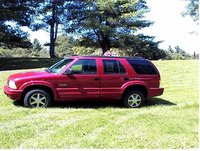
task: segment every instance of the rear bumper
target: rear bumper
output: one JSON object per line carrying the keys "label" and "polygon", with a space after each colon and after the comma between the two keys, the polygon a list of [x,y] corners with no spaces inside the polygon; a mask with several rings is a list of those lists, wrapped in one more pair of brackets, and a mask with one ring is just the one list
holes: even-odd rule
{"label": "rear bumper", "polygon": [[149,90],[148,97],[152,97],[162,95],[164,91],[164,88],[150,88]]}
{"label": "rear bumper", "polygon": [[5,87],[4,85],[4,92],[7,96],[13,100],[20,100],[21,98],[22,90],[15,90],[10,88],[6,85]]}

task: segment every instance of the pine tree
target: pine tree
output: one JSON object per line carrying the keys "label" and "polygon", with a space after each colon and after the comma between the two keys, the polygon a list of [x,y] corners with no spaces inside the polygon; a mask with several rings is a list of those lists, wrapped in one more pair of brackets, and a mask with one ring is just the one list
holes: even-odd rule
{"label": "pine tree", "polygon": [[34,39],[33,44],[33,51],[38,51],[42,50],[42,47],[38,39]]}
{"label": "pine tree", "polygon": [[35,8],[37,8],[42,0],[14,0],[16,1],[10,0],[1,0],[0,3],[0,46],[17,47],[31,47],[31,43],[28,39],[28,34],[21,30],[20,27],[21,26],[30,26],[33,20],[33,16],[35,15]]}
{"label": "pine tree", "polygon": [[118,47],[124,48],[126,41],[130,41],[135,35],[138,30],[151,25],[151,22],[143,19],[146,12],[148,12],[148,9],[144,0],[93,0],[95,1],[87,0],[70,0],[66,5],[67,14],[65,14],[67,23],[65,27],[66,31],[70,33],[79,34],[81,38],[81,44],[87,46],[101,46],[103,54],[112,47]]}

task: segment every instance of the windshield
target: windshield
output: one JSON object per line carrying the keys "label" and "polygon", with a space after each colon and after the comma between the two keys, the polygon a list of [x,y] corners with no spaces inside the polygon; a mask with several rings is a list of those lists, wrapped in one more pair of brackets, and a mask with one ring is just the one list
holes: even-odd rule
{"label": "windshield", "polygon": [[72,59],[67,58],[63,59],[58,62],[47,69],[45,71],[53,73],[58,73],[68,64],[74,60]]}

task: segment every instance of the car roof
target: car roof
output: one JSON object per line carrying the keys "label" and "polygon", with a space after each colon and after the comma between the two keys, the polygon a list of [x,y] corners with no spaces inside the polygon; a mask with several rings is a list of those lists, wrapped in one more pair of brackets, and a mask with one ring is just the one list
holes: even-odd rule
{"label": "car roof", "polygon": [[115,58],[128,59],[141,60],[147,60],[141,57],[124,57],[110,56],[72,56],[69,58]]}

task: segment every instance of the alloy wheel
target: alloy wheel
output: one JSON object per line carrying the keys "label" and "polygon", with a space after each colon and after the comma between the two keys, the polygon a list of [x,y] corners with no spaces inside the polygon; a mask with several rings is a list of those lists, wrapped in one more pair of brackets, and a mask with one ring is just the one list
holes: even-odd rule
{"label": "alloy wheel", "polygon": [[137,94],[133,94],[129,96],[128,100],[128,104],[132,107],[137,107],[141,104],[142,100],[141,96]]}
{"label": "alloy wheel", "polygon": [[45,95],[41,93],[35,93],[31,96],[30,97],[29,102],[31,106],[35,108],[36,107],[45,107],[47,103],[47,99]]}

